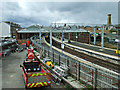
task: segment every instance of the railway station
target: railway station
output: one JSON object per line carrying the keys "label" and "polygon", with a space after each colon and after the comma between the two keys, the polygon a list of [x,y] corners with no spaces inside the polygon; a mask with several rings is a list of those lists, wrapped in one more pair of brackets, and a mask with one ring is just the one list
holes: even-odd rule
{"label": "railway station", "polygon": [[71,90],[90,89],[99,89],[97,90],[106,89],[113,89],[120,90],[120,25],[113,25],[111,19],[111,14],[107,13],[107,24],[96,24],[76,23],[72,23],[61,22],[63,23],[52,22],[48,25],[31,24],[27,27],[26,23],[24,28],[20,25],[15,22],[8,21],[4,21],[0,22],[0,30],[2,27],[2,31],[0,45],[0,58],[1,64],[0,62],[1,69],[0,73],[1,79],[1,85],[2,89],[26,89],[24,90],[33,89],[54,89],[52,88],[59,89]]}

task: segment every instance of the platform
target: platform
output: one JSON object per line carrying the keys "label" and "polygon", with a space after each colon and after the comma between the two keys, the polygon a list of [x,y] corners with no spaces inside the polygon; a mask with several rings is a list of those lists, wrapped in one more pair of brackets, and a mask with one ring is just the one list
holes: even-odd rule
{"label": "platform", "polygon": [[[117,55],[115,49],[104,48],[104,51],[103,49],[102,51],[100,46],[96,46],[92,45],[89,46],[89,44],[82,43],[74,41],[71,41],[71,43],[66,42],[69,40],[65,39],[63,43],[65,43],[65,44],[74,48],[75,48],[86,51],[92,53],[102,56],[107,57],[118,60],[119,58],[120,60],[120,54],[118,57],[118,53]],[[54,37],[52,37],[53,39],[61,43],[61,40],[58,39]]]}

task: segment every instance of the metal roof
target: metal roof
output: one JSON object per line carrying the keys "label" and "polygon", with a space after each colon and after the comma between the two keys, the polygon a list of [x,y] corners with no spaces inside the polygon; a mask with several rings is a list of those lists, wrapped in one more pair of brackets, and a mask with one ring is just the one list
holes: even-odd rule
{"label": "metal roof", "polygon": [[[20,33],[39,33],[41,31],[43,33],[49,33],[50,31],[45,29],[37,28],[32,28],[34,27],[31,28],[23,29],[17,32]],[[63,30],[64,33],[73,32],[89,32],[89,31],[82,29],[69,29],[71,30],[63,29],[56,29],[52,30],[52,32],[57,33],[61,33]]]}

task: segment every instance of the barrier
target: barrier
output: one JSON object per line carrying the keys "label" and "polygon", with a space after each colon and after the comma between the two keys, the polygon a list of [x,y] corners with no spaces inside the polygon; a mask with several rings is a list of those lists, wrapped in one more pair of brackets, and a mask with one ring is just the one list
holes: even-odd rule
{"label": "barrier", "polygon": [[50,49],[39,44],[34,40],[33,39],[32,37],[31,40],[34,45],[34,47],[38,49],[39,50],[45,51],[43,53],[43,55],[44,57],[49,56],[54,63],[58,65],[62,64],[66,64],[69,68],[70,69],[69,71],[69,75],[71,76],[80,82],[80,84],[85,86],[87,89],[88,87],[100,89],[103,88],[110,88],[119,89],[120,87],[120,73],[117,73],[113,71],[106,69],[105,69],[101,67],[102,68],[97,68],[97,65],[90,63],[88,64],[84,61],[83,63],[82,59],[78,58],[80,60],[78,60],[75,58],[73,58],[69,56],[62,54],[62,53],[52,49],[51,51]]}

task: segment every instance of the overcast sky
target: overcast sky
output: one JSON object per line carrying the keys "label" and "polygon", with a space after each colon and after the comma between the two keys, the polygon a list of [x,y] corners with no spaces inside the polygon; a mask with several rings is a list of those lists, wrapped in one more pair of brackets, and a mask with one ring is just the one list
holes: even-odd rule
{"label": "overcast sky", "polygon": [[106,24],[107,22],[107,14],[112,14],[112,24],[117,24],[118,22],[118,3],[116,2],[23,2],[20,0],[17,2],[3,2],[2,5],[2,21],[10,21],[18,23],[22,26],[24,27],[29,26],[33,24],[48,25],[53,22],[66,23],[77,23],[94,24]]}

